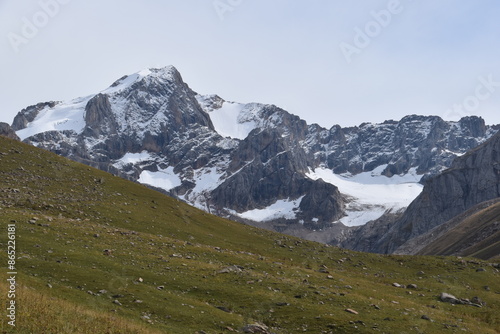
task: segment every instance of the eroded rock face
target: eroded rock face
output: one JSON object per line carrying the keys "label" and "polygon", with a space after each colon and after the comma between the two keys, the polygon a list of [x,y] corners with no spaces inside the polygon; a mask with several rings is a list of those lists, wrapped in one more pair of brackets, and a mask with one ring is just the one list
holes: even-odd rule
{"label": "eroded rock face", "polygon": [[349,172],[353,174],[372,170],[380,165],[387,165],[383,174],[389,177],[407,173],[410,168],[416,167],[420,174],[427,173],[434,175],[440,172],[443,167],[448,167],[456,156],[476,147],[487,134],[488,128],[485,124],[483,119],[478,117],[464,117],[458,123],[447,122],[437,116],[429,116],[409,115],[398,121],[387,121],[381,124],[363,123],[358,127],[342,128],[336,125],[328,131],[319,127],[312,127],[309,136],[310,143],[315,143],[314,150],[318,152],[315,157],[327,162],[327,166],[336,173]]}
{"label": "eroded rock face", "polygon": [[17,140],[21,140],[20,139],[16,134],[14,130],[12,129],[10,125],[6,123],[0,122],[0,136],[2,136]]}
{"label": "eroded rock face", "polygon": [[454,217],[479,203],[500,197],[500,132],[485,143],[455,160],[450,168],[442,173],[428,180],[422,192],[408,208],[402,217],[395,222],[385,233],[381,233],[379,239],[371,244],[368,250],[373,252],[390,253],[410,239],[422,234]]}
{"label": "eroded rock face", "polygon": [[52,108],[58,104],[58,102],[52,101],[50,102],[45,102],[39,103],[35,105],[27,107],[19,112],[14,119],[12,126],[15,132],[23,129],[27,127],[30,122],[34,121],[39,112],[45,108]]}

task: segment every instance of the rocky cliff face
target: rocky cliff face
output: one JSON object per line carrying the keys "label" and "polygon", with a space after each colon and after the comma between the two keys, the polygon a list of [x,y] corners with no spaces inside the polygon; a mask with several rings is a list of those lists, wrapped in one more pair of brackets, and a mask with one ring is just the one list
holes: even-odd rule
{"label": "rocky cliff face", "polygon": [[6,123],[0,122],[0,136],[2,136],[17,140],[21,140],[20,139],[10,125]]}
{"label": "rocky cliff face", "polygon": [[[457,122],[447,122],[436,116],[408,116],[399,121],[389,121],[379,124],[364,123],[357,127],[343,128],[337,125],[327,129],[316,124],[312,125],[276,106],[255,103],[243,104],[227,101],[216,95],[199,95],[189,88],[175,68],[168,67],[160,69],[151,69],[122,77],[101,93],[65,102],[46,102],[23,109],[15,118],[13,127],[24,141],[121,176],[153,186],[207,211],[223,216],[264,223],[270,227],[295,233],[325,229],[345,216],[348,208],[353,208],[353,197],[342,193],[333,181],[311,176],[312,171],[319,169],[350,176],[377,171],[379,177],[389,180],[409,174],[425,178],[435,175],[451,165],[454,158],[477,146],[492,136],[495,130],[478,117],[467,117]],[[369,203],[355,210],[373,209]]]}

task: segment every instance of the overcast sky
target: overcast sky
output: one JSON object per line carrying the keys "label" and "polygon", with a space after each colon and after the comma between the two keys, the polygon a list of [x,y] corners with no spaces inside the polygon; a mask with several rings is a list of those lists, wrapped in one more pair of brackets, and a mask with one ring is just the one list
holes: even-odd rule
{"label": "overcast sky", "polygon": [[344,126],[358,125],[363,122],[381,122],[387,119],[399,119],[408,114],[436,115],[453,120],[469,115],[482,116],[489,124],[500,123],[500,2],[495,0],[470,1],[448,0],[363,0],[141,0],[85,0],[0,0],[0,121],[11,123],[16,113],[28,105],[51,100],[66,100],[99,92],[122,76],[150,67],[175,66],[192,89],[201,94],[216,94],[229,101],[270,103],[281,107],[311,123],[315,122],[327,127],[337,124]]}

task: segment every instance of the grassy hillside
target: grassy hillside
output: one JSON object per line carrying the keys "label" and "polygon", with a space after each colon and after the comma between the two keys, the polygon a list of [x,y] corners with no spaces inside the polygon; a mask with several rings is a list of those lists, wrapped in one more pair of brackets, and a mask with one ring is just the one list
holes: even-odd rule
{"label": "grassy hillside", "polygon": [[[258,322],[269,327],[272,333],[441,333],[446,332],[497,333],[500,326],[500,273],[490,264],[469,258],[385,256],[348,251],[239,224],[210,215],[145,187],[11,140],[0,138],[0,186],[2,277],[0,281],[2,304],[6,306],[7,224],[16,223],[17,257],[17,328],[12,331],[4,315],[0,326],[2,333],[240,333],[244,326]],[[478,297],[486,303],[483,307],[447,304],[437,300],[442,291],[460,298]],[[418,285],[415,289],[395,287],[393,283]]]}

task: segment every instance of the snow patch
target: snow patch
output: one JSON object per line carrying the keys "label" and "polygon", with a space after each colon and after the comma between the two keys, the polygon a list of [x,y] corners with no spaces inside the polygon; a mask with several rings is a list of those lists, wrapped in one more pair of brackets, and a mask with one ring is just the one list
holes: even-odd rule
{"label": "snow patch", "polygon": [[141,162],[151,160],[153,159],[153,155],[150,153],[146,151],[142,151],[141,153],[127,153],[120,159],[116,161],[113,165],[114,166],[118,168],[122,167],[129,164],[133,164],[134,165]]}
{"label": "snow patch", "polygon": [[410,169],[406,174],[400,175],[393,175],[391,178],[381,174],[386,169],[388,165],[384,164],[377,167],[369,172],[365,172],[354,175],[350,173],[345,173],[338,175],[347,181],[354,182],[364,184],[395,185],[399,184],[414,183],[418,183],[422,177],[422,175],[418,175],[415,167]]}
{"label": "snow patch", "polygon": [[393,211],[381,206],[359,206],[354,208],[351,206],[347,205],[346,210],[346,216],[338,221],[347,226],[358,226],[366,224],[368,222],[379,218],[388,210]]}
{"label": "snow patch", "polygon": [[[275,123],[279,123],[280,119],[278,115],[271,115],[267,121],[263,119],[261,113],[264,106],[263,104],[253,103],[244,104],[232,102],[223,102],[222,106],[217,109],[211,109],[204,106],[211,119],[215,129],[221,136],[244,140],[253,129],[271,125]],[[197,99],[202,103],[206,103],[202,96]]]}
{"label": "snow patch", "polygon": [[75,99],[68,102],[58,104],[52,108],[46,107],[40,111],[35,119],[28,124],[26,128],[18,131],[15,133],[23,140],[39,133],[50,131],[58,131],[71,130],[79,133],[85,128],[85,122],[84,118],[85,114],[85,107],[87,103],[94,95]]}
{"label": "snow patch", "polygon": [[168,191],[176,187],[181,185],[181,180],[174,172],[174,167],[169,167],[165,169],[160,169],[156,172],[146,171],[142,171],[138,180],[138,182],[160,188]]}
{"label": "snow patch", "polygon": [[338,175],[331,170],[324,168],[317,168],[305,175],[314,180],[321,179],[336,186],[342,194],[347,195],[353,199],[347,206],[346,211],[347,216],[340,220],[344,225],[351,226],[356,226],[365,224],[369,221],[379,218],[386,210],[395,211],[405,208],[419,195],[423,188],[418,182],[422,176],[416,175],[416,169],[412,168],[409,173],[402,175],[396,175],[390,178],[379,174],[384,170],[386,165],[377,167],[373,172],[366,172],[355,175],[346,174]]}
{"label": "snow patch", "polygon": [[442,150],[447,153],[452,154],[458,157],[462,156],[466,153],[455,152],[447,149]]}
{"label": "snow patch", "polygon": [[205,191],[209,191],[215,189],[219,184],[219,180],[224,173],[220,171],[215,167],[203,169],[196,170],[193,180],[196,184],[192,191],[197,194]]}
{"label": "snow patch", "polygon": [[298,208],[303,196],[299,198],[294,200],[287,199],[283,200],[278,200],[273,204],[265,208],[261,209],[255,209],[247,211],[242,213],[238,213],[234,211],[230,212],[242,218],[262,222],[270,221],[272,220],[281,218],[290,219],[295,219],[296,217],[295,212]]}
{"label": "snow patch", "polygon": [[245,104],[229,102],[224,102],[221,108],[211,111],[209,114],[215,129],[221,136],[240,139],[244,139],[256,126],[255,122],[243,120],[243,123],[239,118],[240,114],[245,107]]}

